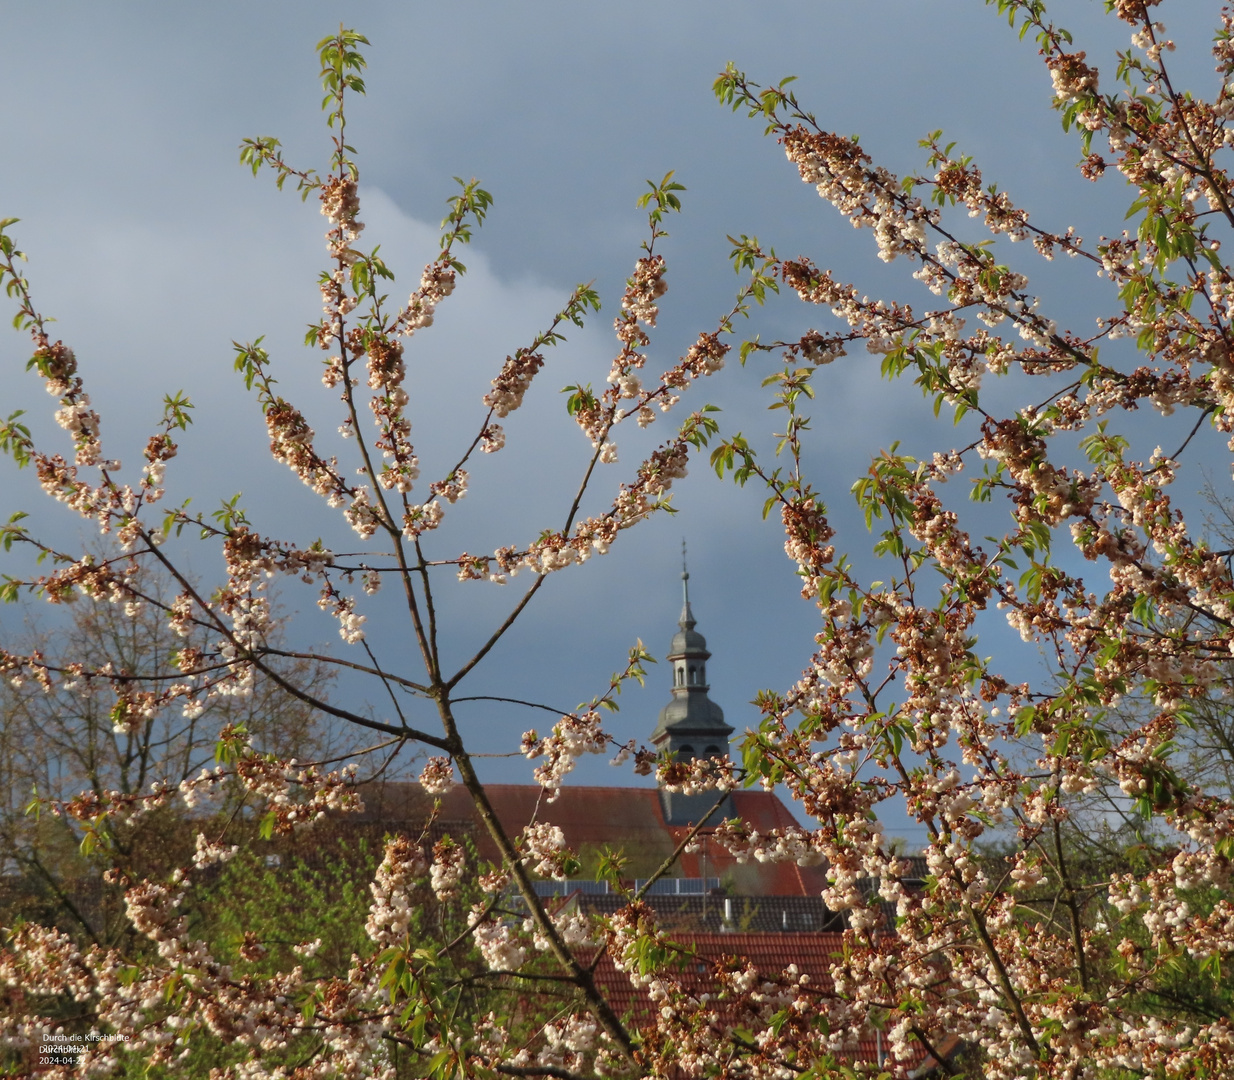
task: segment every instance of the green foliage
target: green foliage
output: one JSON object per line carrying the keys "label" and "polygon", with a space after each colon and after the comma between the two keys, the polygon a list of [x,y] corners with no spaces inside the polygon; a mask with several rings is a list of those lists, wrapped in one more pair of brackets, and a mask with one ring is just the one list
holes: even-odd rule
{"label": "green foliage", "polygon": [[650,252],[652,244],[657,237],[665,237],[670,234],[660,228],[665,214],[669,212],[681,212],[681,202],[676,192],[685,191],[685,186],[671,179],[675,172],[669,171],[658,184],[650,180],[645,181],[651,190],[643,194],[637,201],[637,207],[642,208],[655,204],[648,217],[652,225],[652,238],[644,244],[644,249]]}
{"label": "green foliage", "polygon": [[[256,977],[267,977],[300,964],[312,978],[345,978],[354,954],[365,955],[372,947],[363,929],[371,899],[369,888],[379,856],[363,838],[351,841],[338,837],[323,837],[310,865],[302,855],[277,854],[263,845],[247,846],[217,872],[212,882],[198,889],[192,919],[201,936],[212,944],[216,958]],[[248,962],[240,954],[247,934],[262,942],[264,954]],[[292,948],[320,940],[321,944],[311,958],[302,958]]]}
{"label": "green foliage", "polygon": [[461,273],[467,270],[463,263],[449,255],[452,244],[456,241],[466,244],[470,243],[473,235],[472,229],[482,225],[493,202],[493,196],[486,190],[482,188],[474,177],[466,181],[457,176],[453,179],[461,188],[460,193],[446,200],[451,210],[442,221],[441,251],[451,268]]}
{"label": "green foliage", "polygon": [[341,103],[345,89],[361,94],[365,93],[364,83],[359,74],[368,64],[357,46],[370,44],[368,39],[354,30],[341,27],[338,34],[324,38],[316,45],[321,65],[322,86],[328,92],[322,103],[323,112],[334,107],[335,111],[329,112],[327,122],[331,127],[342,122]]}
{"label": "green foliage", "polygon": [[29,427],[19,422],[19,418],[24,415],[24,410],[15,410],[0,426],[0,451],[9,454],[20,469],[30,464],[33,444]]}

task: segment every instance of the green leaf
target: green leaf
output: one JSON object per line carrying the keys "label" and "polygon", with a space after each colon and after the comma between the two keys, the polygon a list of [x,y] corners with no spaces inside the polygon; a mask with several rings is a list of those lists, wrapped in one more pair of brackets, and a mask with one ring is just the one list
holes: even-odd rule
{"label": "green leaf", "polygon": [[259,836],[266,841],[272,839],[275,825],[277,820],[275,813],[269,810],[262,818],[259,827]]}

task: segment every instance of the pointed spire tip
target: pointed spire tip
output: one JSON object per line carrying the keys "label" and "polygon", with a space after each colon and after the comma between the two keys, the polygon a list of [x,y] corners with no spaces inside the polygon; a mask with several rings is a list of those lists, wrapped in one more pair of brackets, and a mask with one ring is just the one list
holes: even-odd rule
{"label": "pointed spire tip", "polygon": [[683,609],[678,625],[683,629],[693,629],[695,622],[691,609],[688,588],[689,575],[686,558],[686,541],[683,536],[682,545],[682,552],[683,568],[682,572],[683,592]]}

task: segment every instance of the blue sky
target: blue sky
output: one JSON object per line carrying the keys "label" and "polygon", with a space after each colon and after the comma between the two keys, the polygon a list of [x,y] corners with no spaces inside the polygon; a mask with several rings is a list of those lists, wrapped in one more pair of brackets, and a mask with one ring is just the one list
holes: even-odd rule
{"label": "blue sky", "polygon": [[[381,243],[404,291],[418,281],[455,175],[479,177],[497,201],[466,259],[473,272],[410,349],[417,440],[428,474],[457,449],[459,413],[469,428],[501,359],[543,325],[578,281],[595,280],[606,309],[552,355],[525,409],[508,422],[509,449],[473,472],[473,490],[438,538],[440,555],[526,542],[555,522],[588,448],[555,391],[568,383],[603,380],[614,346],[610,324],[646,228],[635,201],[649,179],[673,169],[688,189],[664,246],[670,287],[648,367],[663,371],[730,304],[736,281],[726,262],[728,234],[756,234],[783,255],[807,254],[865,290],[925,303],[909,266],[878,264],[869,235],[855,232],[802,183],[758,123],[719,107],[710,91],[715,75],[730,59],[762,84],[794,73],[798,95],[828,127],[861,136],[874,158],[900,174],[925,166],[916,140],[940,127],[1045,227],[1075,223],[1087,238],[1121,229],[1126,200],[1118,179],[1091,186],[1073,169],[1080,152],[1049,107],[1049,78],[1034,49],[977,0],[823,0],[811,3],[455,3],[22,3],[0,0],[0,31],[7,43],[0,216],[14,216],[36,297],[76,352],[103,419],[107,451],[134,465],[167,391],[185,390],[198,405],[198,421],[169,472],[169,491],[207,509],[240,489],[261,532],[349,541],[283,469],[265,461],[264,424],[231,371],[231,342],[266,335],[278,376],[323,431],[333,431],[332,397],[320,392],[318,357],[298,342],[320,307],[314,280],[324,264],[318,210],[236,164],[243,136],[278,135],[291,161],[321,167],[327,152],[313,44],[343,21],[369,36],[368,98],[351,103],[349,132],[361,170],[365,244]],[[693,607],[712,650],[712,695],[740,731],[759,687],[787,687],[808,660],[816,622],[782,553],[778,524],[757,519],[763,495],[719,481],[699,462],[676,491],[678,509],[622,536],[611,555],[554,578],[474,689],[571,706],[599,691],[637,637],[662,657],[680,609],[680,539],[690,541]],[[840,550],[868,552],[847,489],[881,447],[897,438],[918,449],[950,449],[961,437],[931,419],[915,388],[879,382],[875,358],[857,354],[828,370],[810,439],[810,458],[841,527]],[[757,384],[775,363],[764,358],[691,391],[689,404],[718,403],[725,428],[765,437],[775,424]],[[1059,322],[1086,331],[1109,304],[1107,286],[1073,265],[1046,267],[1018,253]],[[447,586],[448,650],[461,659],[514,595],[485,585]],[[55,440],[47,397],[22,370],[28,351],[21,335],[0,336],[0,409],[30,408],[36,429]],[[1209,23],[1190,7],[1163,15],[1181,46],[1176,70],[1199,91],[1210,90]],[[1119,37],[1095,1],[1067,0],[1050,11],[1105,68]],[[44,504],[28,478],[0,465],[0,513],[31,509],[50,536],[73,537],[78,525]],[[668,693],[668,668],[659,666],[645,690],[625,696],[618,736],[646,738]],[[786,296],[741,328],[768,338],[795,337],[820,318]],[[495,752],[542,718],[478,709],[472,731]],[[593,504],[602,507],[668,425],[662,421],[602,473]],[[286,591],[285,605],[304,612],[304,640],[338,641],[310,595]],[[371,610],[369,633],[397,655],[402,630]],[[1218,440],[1199,443],[1194,463],[1227,468]],[[597,763],[576,775],[594,784],[630,781]],[[524,764],[492,762],[492,777],[524,779]],[[218,570],[205,550],[191,556],[200,575]],[[1019,639],[995,632],[987,652]]]}

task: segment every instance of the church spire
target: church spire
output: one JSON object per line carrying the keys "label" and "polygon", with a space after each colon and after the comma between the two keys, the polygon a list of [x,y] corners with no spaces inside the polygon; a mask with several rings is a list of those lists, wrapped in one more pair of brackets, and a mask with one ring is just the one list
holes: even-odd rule
{"label": "church spire", "polygon": [[700,756],[710,757],[727,753],[728,737],[733,729],[724,722],[722,709],[708,697],[707,664],[710,656],[704,636],[697,631],[689,595],[689,574],[686,561],[686,547],[683,539],[683,564],[682,573],[683,603],[678,632],[673,636],[667,655],[673,676],[672,699],[661,712],[659,722],[652,736],[653,744],[684,759]]}
{"label": "church spire", "polygon": [[[651,739],[657,750],[685,763],[696,758],[727,758],[732,727],[725,722],[722,708],[710,699],[707,678],[707,662],[711,657],[704,636],[697,631],[689,594],[689,574],[686,559],[686,543],[682,542],[682,573],[683,606],[676,633],[673,637],[667,655],[673,678],[671,700],[663,707]],[[662,790],[661,799],[665,820],[671,824],[686,824],[700,819],[715,802],[714,792],[687,794]]]}

